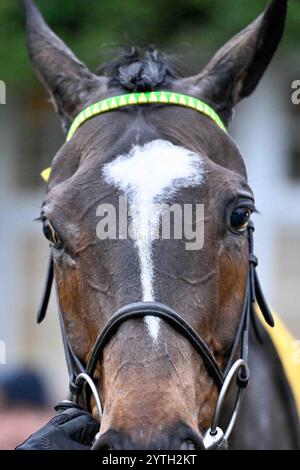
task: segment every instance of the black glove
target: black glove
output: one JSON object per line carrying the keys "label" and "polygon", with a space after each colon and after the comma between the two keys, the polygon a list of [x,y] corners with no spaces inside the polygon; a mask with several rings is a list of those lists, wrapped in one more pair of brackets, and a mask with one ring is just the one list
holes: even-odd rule
{"label": "black glove", "polygon": [[[92,418],[91,414],[79,407],[67,407],[63,411],[53,418],[44,426],[39,430],[33,434],[22,444],[15,449],[17,450],[89,450],[93,440],[99,428],[99,423]],[[63,407],[56,407],[57,410]]]}

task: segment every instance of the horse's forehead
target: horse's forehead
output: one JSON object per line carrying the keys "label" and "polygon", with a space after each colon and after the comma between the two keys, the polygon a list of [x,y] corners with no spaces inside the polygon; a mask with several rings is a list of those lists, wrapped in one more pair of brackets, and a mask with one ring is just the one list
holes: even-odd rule
{"label": "horse's forehead", "polygon": [[199,193],[198,189],[201,190],[201,194],[210,193],[209,189],[211,185],[227,187],[229,191],[235,191],[242,185],[247,184],[245,175],[230,168],[223,166],[215,155],[207,155],[206,149],[182,144],[175,145],[169,140],[157,138],[144,144],[133,145],[127,151],[115,153],[107,160],[98,164],[97,173],[103,182],[125,193],[133,194],[144,202],[153,198],[158,202],[175,195],[185,194],[184,189],[193,188]]}
{"label": "horse's forehead", "polygon": [[127,154],[118,155],[110,162],[104,165],[102,172],[104,179],[110,184],[126,192],[131,192],[145,200],[149,200],[153,198],[159,198],[163,193],[174,194],[179,188],[195,187],[201,185],[205,180],[206,168],[205,159],[200,153],[194,152],[182,146],[175,145],[166,140],[157,139],[142,145],[134,145]]}
{"label": "horse's forehead", "polygon": [[171,141],[163,139],[155,139],[143,144],[135,144],[125,150],[117,149],[106,156],[101,154],[101,150],[94,152],[93,158],[88,158],[82,161],[72,177],[68,178],[57,185],[53,185],[48,194],[46,200],[51,205],[56,202],[68,204],[70,200],[73,207],[84,207],[93,200],[97,200],[105,195],[108,202],[121,192],[133,200],[133,196],[146,205],[151,202],[168,202],[173,201],[175,196],[178,202],[184,202],[186,189],[194,191],[195,203],[214,194],[210,190],[210,186],[227,188],[231,191],[235,191],[245,179],[244,175],[222,166],[218,162],[207,156],[201,148],[192,150],[184,145],[174,145]]}

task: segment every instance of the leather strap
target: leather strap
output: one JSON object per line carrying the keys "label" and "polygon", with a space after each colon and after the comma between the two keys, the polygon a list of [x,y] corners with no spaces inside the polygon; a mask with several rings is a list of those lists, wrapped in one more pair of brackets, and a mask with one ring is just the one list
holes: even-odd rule
{"label": "leather strap", "polygon": [[51,250],[50,252],[49,259],[47,269],[46,280],[43,292],[41,299],[40,305],[37,312],[37,324],[41,323],[44,319],[46,315],[50,297],[52,288],[54,275],[54,271],[52,255]]}
{"label": "leather strap", "polygon": [[249,255],[250,268],[251,280],[251,302],[253,303],[257,302],[258,305],[266,322],[269,326],[274,327],[275,323],[270,309],[266,301],[261,287],[256,269],[258,264],[258,260],[254,253],[254,241],[253,236],[255,229],[254,225],[252,221],[249,222],[248,229]]}
{"label": "leather strap", "polygon": [[219,389],[220,389],[224,381],[223,373],[209,348],[205,342],[191,326],[184,320],[182,316],[166,305],[156,302],[139,302],[126,305],[116,312],[109,320],[98,337],[92,350],[86,369],[88,375],[93,376],[97,364],[100,359],[104,349],[121,324],[129,320],[143,318],[146,316],[153,316],[161,318],[169,324],[190,342],[201,357],[207,369],[215,381]]}

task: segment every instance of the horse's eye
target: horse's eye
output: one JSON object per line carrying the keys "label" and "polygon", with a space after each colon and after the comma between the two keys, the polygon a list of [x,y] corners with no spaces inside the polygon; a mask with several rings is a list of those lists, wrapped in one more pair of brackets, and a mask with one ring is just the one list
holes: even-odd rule
{"label": "horse's eye", "polygon": [[230,225],[232,229],[236,232],[243,232],[247,229],[250,219],[252,213],[251,209],[250,209],[246,207],[239,207],[234,210],[231,216],[230,221]]}
{"label": "horse's eye", "polygon": [[45,220],[43,223],[43,232],[45,236],[53,245],[57,246],[61,244],[59,237],[56,232],[51,223],[49,220]]}

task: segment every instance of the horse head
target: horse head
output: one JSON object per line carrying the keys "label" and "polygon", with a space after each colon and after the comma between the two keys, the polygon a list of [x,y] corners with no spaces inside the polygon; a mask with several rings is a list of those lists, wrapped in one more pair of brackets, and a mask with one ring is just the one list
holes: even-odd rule
{"label": "horse head", "polygon": [[[253,193],[248,183],[245,166],[238,147],[231,137],[208,116],[186,106],[172,106],[159,102],[154,104],[121,107],[86,119],[55,156],[41,215],[45,235],[50,241],[59,301],[65,330],[73,351],[83,364],[87,363],[98,335],[117,310],[134,302],[159,302],[179,312],[183,319],[204,340],[220,369],[225,369],[239,325],[244,303],[249,267],[248,225],[255,206]],[[149,315],[144,318],[129,318],[119,326],[107,342],[97,362],[93,377],[104,407],[100,430],[100,440],[110,448],[194,449],[201,446],[204,432],[210,426],[219,390],[205,363],[188,340],[160,316]],[[33,67],[47,88],[66,134],[77,115],[84,109],[108,98],[136,92],[167,91],[196,98],[214,110],[225,126],[229,125],[235,105],[254,90],[267,67],[281,39],[286,13],[287,0],[272,0],[263,14],[224,46],[198,75],[183,79],[175,73],[165,57],[152,48],[144,52],[134,49],[112,64],[101,77],[92,73],[48,27],[37,9],[30,0],[23,0],[26,8],[28,48]],[[202,207],[197,220],[204,229],[204,241],[197,249],[184,237],[149,237],[149,233],[161,228],[162,218],[157,207],[173,204],[170,226],[175,230],[175,216],[184,217],[183,209],[189,206]],[[114,233],[119,234],[125,221],[132,236],[99,237],[99,221],[109,210],[114,207],[117,216]],[[128,204],[128,211],[120,217],[120,198]],[[194,233],[195,219],[191,217],[189,232]],[[97,409],[91,400],[93,411],[97,417]]]}

